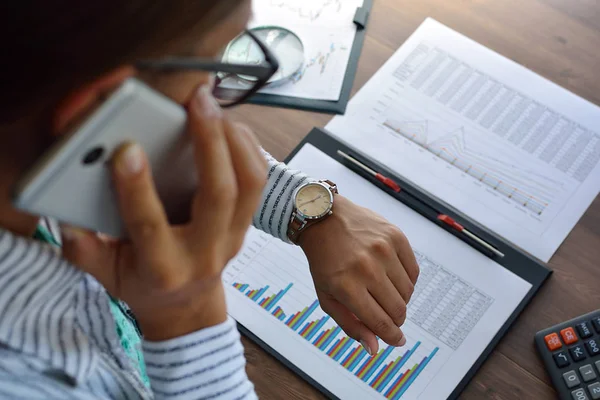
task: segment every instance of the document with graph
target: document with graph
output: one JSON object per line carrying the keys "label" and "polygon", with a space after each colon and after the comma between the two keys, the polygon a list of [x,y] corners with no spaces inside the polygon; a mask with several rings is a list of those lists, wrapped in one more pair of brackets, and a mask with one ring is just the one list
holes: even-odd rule
{"label": "document with graph", "polygon": [[403,328],[408,342],[403,348],[396,348],[380,342],[380,352],[371,358],[356,341],[347,337],[337,324],[320,309],[306,259],[300,248],[287,244],[255,229],[249,232],[242,250],[226,269],[223,278],[227,291],[229,313],[243,326],[282,357],[331,394],[343,400],[394,399],[446,399],[457,387],[532,288],[532,284],[511,272],[407,207],[311,144],[305,144],[289,164],[293,168],[302,170],[313,176],[325,176],[343,188],[343,195],[363,206],[368,207],[403,229],[415,251],[421,271]]}
{"label": "document with graph", "polygon": [[543,261],[548,261],[600,191],[600,108],[429,18],[350,102],[347,114],[332,121],[326,129],[341,140],[404,177]]}
{"label": "document with graph", "polygon": [[339,100],[356,33],[356,27],[353,21],[357,9],[363,5],[363,0],[254,0],[251,27],[264,26],[282,26],[289,29],[300,37],[304,45],[305,53],[305,62],[301,70],[293,77],[292,81],[278,87],[266,87],[261,93],[301,98],[334,101]]}

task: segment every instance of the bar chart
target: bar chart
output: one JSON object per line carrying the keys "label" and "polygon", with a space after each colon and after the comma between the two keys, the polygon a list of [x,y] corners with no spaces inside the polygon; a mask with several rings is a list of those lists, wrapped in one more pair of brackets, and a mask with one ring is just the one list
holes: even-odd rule
{"label": "bar chart", "polygon": [[[510,293],[504,298],[494,291],[495,280],[487,286],[476,285],[469,275],[452,268],[435,253],[414,250],[421,273],[408,307],[407,318],[401,328],[408,342],[402,347],[390,346],[381,340],[372,352],[362,346],[360,342],[348,336],[333,318],[324,312],[319,301],[321,294],[316,288],[311,276],[311,267],[302,249],[288,244],[252,227],[241,251],[223,271],[229,313],[248,332],[268,348],[270,352],[318,386],[340,398],[347,399],[375,400],[380,399],[424,400],[447,397],[456,383],[464,376],[497,328],[490,324],[490,319],[502,304],[499,300],[509,301]],[[474,269],[465,267],[465,271],[490,275],[490,270]],[[460,258],[467,264],[471,264],[470,258]]]}
{"label": "bar chart", "polygon": [[[293,287],[294,283],[289,283],[285,288],[272,290],[271,285],[267,284],[254,288],[250,284],[235,281],[230,285],[248,299],[279,320],[297,334],[344,368],[355,377],[371,387],[385,398],[396,400],[402,398],[403,394],[407,391],[438,352],[440,347],[435,347],[424,356],[416,357],[416,353],[422,346],[422,342],[418,341],[408,350],[397,356],[397,349],[392,346],[383,346],[377,354],[370,356],[364,348],[357,342],[344,334],[341,328],[333,323],[331,318],[320,310],[318,299],[300,310],[289,314],[283,309],[278,304]],[[271,290],[273,294],[266,294]]]}

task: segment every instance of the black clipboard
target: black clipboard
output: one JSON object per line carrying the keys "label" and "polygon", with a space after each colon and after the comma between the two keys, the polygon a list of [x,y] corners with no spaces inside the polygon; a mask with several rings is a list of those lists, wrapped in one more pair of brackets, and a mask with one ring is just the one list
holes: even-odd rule
{"label": "black clipboard", "polygon": [[[456,399],[464,389],[520,314],[553,272],[539,261],[469,218],[462,213],[427,193],[411,182],[397,175],[384,166],[361,156],[361,162],[398,182],[401,186],[415,194],[422,200],[442,212],[454,218],[472,232],[494,246],[505,254],[503,258],[494,260],[507,269],[529,282],[532,286],[530,290],[488,345],[451,394],[447,399]],[[342,164],[347,165],[345,160],[337,154],[338,149],[353,156],[360,153],[344,144],[322,130],[315,127],[289,155],[284,162],[290,162],[305,144],[311,144]],[[338,398],[280,354],[242,325],[238,324],[240,332],[256,343],[268,353],[273,356],[329,398],[334,400]],[[354,171],[377,186],[390,196],[395,196],[387,187],[365,174]],[[436,221],[431,222],[459,237],[457,233]]]}
{"label": "black clipboard", "polygon": [[305,99],[293,97],[258,93],[250,98],[246,103],[268,106],[295,109],[306,111],[334,114],[344,114],[346,110],[350,97],[358,67],[360,57],[366,36],[366,30],[370,13],[373,5],[373,0],[364,0],[363,6],[357,9],[354,19],[354,23],[357,29],[350,56],[339,100],[333,101]]}

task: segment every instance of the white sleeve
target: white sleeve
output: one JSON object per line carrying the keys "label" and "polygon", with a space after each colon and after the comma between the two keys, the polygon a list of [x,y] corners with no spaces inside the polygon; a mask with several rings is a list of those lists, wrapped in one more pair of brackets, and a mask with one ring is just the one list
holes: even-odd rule
{"label": "white sleeve", "polygon": [[154,342],[144,341],[143,347],[148,376],[156,399],[189,399],[250,400],[257,399],[253,385],[249,380],[245,371],[245,363],[244,351],[235,322],[230,318],[225,323],[198,331],[178,338],[160,342]]}
{"label": "white sleeve", "polygon": [[289,243],[287,236],[287,231],[293,208],[293,200],[292,196],[294,191],[305,182],[315,181],[300,171],[290,169],[286,164],[277,161],[263,149],[263,153],[268,162],[268,181],[262,196],[261,204],[254,217],[253,221],[253,225],[257,228]]}

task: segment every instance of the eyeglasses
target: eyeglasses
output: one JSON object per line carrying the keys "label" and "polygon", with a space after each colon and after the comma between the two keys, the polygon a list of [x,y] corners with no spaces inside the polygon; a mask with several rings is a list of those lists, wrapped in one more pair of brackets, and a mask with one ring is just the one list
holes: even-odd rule
{"label": "eyeglasses", "polygon": [[246,52],[253,51],[257,47],[262,53],[264,61],[261,65],[251,64],[220,62],[199,58],[171,57],[159,60],[143,60],[136,63],[136,67],[141,70],[149,70],[163,72],[172,72],[188,70],[211,72],[216,73],[216,80],[213,94],[215,98],[223,108],[229,108],[243,103],[265,86],[279,69],[279,63],[275,56],[259,38],[252,32],[247,30],[240,37],[248,41]]}

